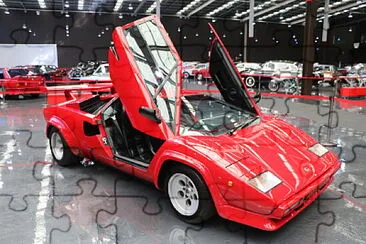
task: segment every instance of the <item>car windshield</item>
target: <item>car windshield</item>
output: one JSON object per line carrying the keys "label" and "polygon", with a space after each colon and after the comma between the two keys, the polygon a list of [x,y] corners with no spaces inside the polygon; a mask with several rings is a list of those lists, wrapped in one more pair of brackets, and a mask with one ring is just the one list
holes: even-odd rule
{"label": "car windshield", "polygon": [[178,63],[160,30],[153,19],[131,27],[125,30],[125,35],[129,46],[133,54],[141,75],[142,75],[146,86],[159,110],[162,118],[173,131],[174,133],[176,119],[175,112],[176,102],[177,82],[179,78],[177,74]]}
{"label": "car windshield", "polygon": [[[218,97],[207,95],[194,95],[190,96],[186,96],[182,97],[180,134],[183,135],[218,135],[226,133],[247,122],[256,117],[256,114],[250,113],[227,103]],[[258,121],[253,121],[253,123],[258,123]]]}
{"label": "car windshield", "polygon": [[16,76],[24,76],[28,74],[30,72],[26,69],[9,69],[8,72],[9,76],[12,78]]}

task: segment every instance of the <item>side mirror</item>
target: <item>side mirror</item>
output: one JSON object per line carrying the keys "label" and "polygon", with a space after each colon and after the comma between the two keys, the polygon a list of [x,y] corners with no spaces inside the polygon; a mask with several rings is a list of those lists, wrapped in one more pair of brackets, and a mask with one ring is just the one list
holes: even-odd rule
{"label": "side mirror", "polygon": [[262,97],[260,92],[257,92],[254,96],[253,98],[256,104],[259,103]]}
{"label": "side mirror", "polygon": [[84,121],[83,123],[83,127],[84,133],[86,136],[93,136],[98,135],[100,134],[99,127],[98,125],[94,125],[88,122]]}
{"label": "side mirror", "polygon": [[155,110],[150,108],[144,107],[140,107],[139,109],[139,113],[143,116],[159,124],[161,123],[161,120],[157,115]]}

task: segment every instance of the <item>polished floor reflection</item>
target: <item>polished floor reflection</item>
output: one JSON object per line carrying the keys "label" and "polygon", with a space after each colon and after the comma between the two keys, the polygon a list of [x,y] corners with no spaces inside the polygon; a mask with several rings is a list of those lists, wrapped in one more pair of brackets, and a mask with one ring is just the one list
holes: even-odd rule
{"label": "polished floor reflection", "polygon": [[2,243],[196,243],[339,243],[366,243],[365,231],[366,211],[366,129],[364,108],[350,107],[345,109],[336,104],[330,131],[328,136],[328,118],[329,104],[325,102],[304,101],[297,99],[263,98],[260,105],[266,113],[275,114],[301,128],[320,141],[330,141],[336,143],[338,147],[330,148],[339,155],[342,166],[330,188],[317,200],[294,219],[276,232],[266,232],[241,225],[216,217],[203,225],[196,226],[187,224],[178,219],[168,205],[168,201],[163,193],[156,190],[153,186],[111,168],[98,164],[85,167],[81,165],[68,168],[63,168],[53,164],[44,131],[45,125],[42,112],[46,99],[42,97],[37,99],[12,99],[0,103],[0,216],[2,227],[0,231]]}

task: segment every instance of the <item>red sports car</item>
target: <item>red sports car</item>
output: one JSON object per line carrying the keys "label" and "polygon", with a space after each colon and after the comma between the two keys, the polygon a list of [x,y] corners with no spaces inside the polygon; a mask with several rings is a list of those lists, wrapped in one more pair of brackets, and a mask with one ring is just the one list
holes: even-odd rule
{"label": "red sports car", "polygon": [[38,97],[42,87],[44,87],[44,83],[45,81],[43,76],[35,75],[28,75],[29,71],[23,68],[0,68],[0,91],[6,92],[10,95],[29,94],[33,97]]}
{"label": "red sports car", "polygon": [[200,81],[204,79],[210,79],[211,77],[209,70],[209,64],[207,63],[200,63],[202,64],[197,64],[194,70],[192,70],[192,74],[196,79]]}
{"label": "red sports car", "polygon": [[182,62],[166,31],[155,16],[150,16],[115,29],[109,55],[111,78],[117,93],[112,95],[96,96],[79,100],[73,99],[58,105],[45,108],[44,113],[47,124],[47,134],[54,159],[60,165],[74,164],[85,158],[105,163],[150,182],[168,194],[170,204],[180,218],[190,223],[199,223],[208,219],[217,213],[224,218],[265,230],[276,230],[293,218],[311,203],[328,187],[340,165],[336,155],[325,148],[314,139],[299,129],[275,117],[262,114],[255,102],[250,96],[232,60],[217,34],[211,45],[209,72],[221,94],[196,94],[186,95],[182,90]]}

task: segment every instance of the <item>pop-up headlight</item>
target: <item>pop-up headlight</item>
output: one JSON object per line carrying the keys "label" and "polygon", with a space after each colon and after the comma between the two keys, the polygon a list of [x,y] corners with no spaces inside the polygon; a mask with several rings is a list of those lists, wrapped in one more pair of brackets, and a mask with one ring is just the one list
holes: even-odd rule
{"label": "pop-up headlight", "polygon": [[269,171],[266,171],[249,180],[249,184],[251,185],[262,192],[265,193],[269,191],[282,182],[279,178]]}

